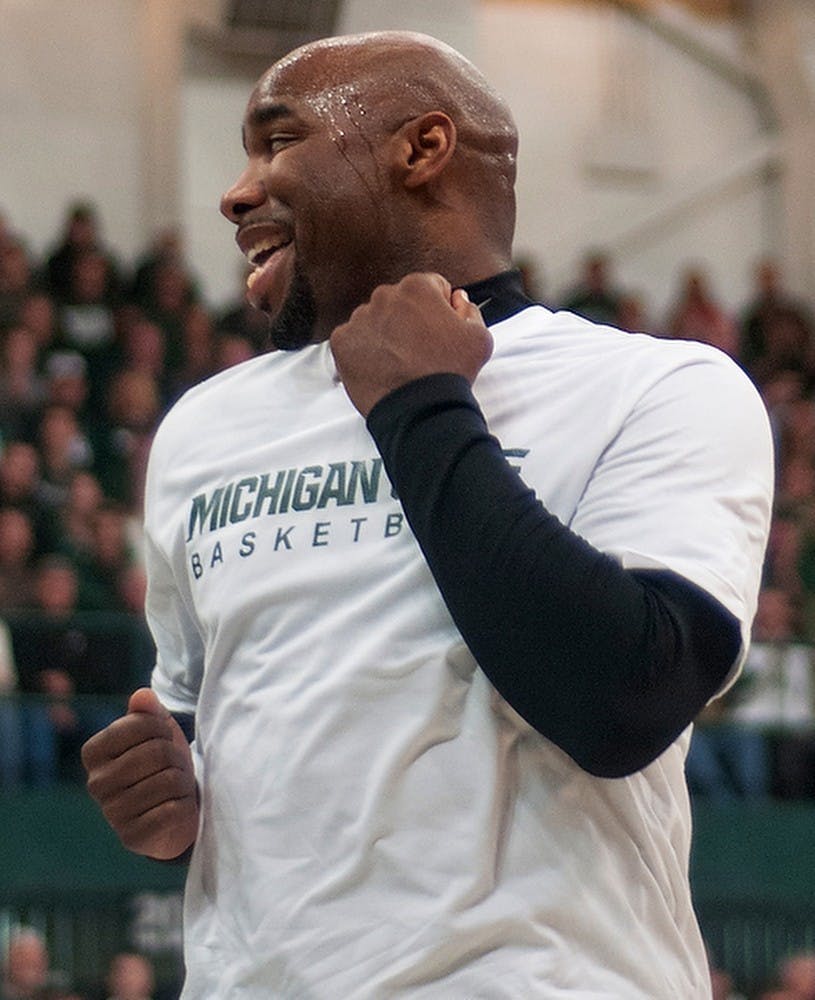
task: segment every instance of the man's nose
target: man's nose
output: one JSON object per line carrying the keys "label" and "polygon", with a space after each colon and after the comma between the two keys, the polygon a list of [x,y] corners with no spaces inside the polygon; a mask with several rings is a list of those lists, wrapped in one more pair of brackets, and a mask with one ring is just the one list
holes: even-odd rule
{"label": "man's nose", "polygon": [[232,186],[223,195],[221,199],[220,210],[225,217],[235,224],[239,223],[246,212],[261,205],[266,199],[266,192],[257,175],[251,167],[247,167]]}

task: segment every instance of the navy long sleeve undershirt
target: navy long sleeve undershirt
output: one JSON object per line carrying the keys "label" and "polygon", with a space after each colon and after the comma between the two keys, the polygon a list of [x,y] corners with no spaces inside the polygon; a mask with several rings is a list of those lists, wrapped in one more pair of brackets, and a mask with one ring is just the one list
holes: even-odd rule
{"label": "navy long sleeve undershirt", "polygon": [[601,777],[621,777],[647,766],[678,736],[721,685],[737,657],[741,642],[739,625],[734,616],[702,590],[672,572],[628,570],[587,543],[548,512],[503,455],[465,378],[441,373],[405,385],[380,401],[368,416],[368,425],[419,545],[459,631],[483,671],[506,701],[539,732],[559,746],[587,771]]}

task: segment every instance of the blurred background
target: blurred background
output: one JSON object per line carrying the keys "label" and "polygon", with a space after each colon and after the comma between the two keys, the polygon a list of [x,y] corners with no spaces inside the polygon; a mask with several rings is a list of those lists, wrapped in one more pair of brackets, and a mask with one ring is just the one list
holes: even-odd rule
{"label": "blurred background", "polygon": [[784,987],[786,1000],[815,1000],[815,397],[815,1],[804,0],[272,0],[0,0],[0,863],[0,954],[8,997],[172,999],[181,979],[180,935],[182,870],[126,855],[84,793],[77,749],[88,735],[121,712],[128,692],[149,679],[153,650],[142,612],[144,589],[140,526],[144,464],[157,421],[181,392],[201,379],[264,349],[265,323],[243,303],[244,264],[217,204],[243,165],[239,125],[256,77],[277,57],[313,37],[385,28],[425,31],[454,45],[480,68],[512,106],[521,134],[516,260],[533,295],[552,308],[567,308],[632,332],[704,340],[733,356],[759,388],[770,412],[777,451],[777,502],[752,652],[737,687],[699,719],[688,764],[695,823],[692,879],[718,997],[763,997]]}

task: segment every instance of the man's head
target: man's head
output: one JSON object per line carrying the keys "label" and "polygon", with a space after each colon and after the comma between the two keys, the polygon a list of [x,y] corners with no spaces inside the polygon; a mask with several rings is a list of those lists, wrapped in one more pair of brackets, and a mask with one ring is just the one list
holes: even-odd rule
{"label": "man's head", "polygon": [[49,972],[49,959],[44,939],[34,930],[24,929],[17,932],[9,943],[5,967],[5,980],[7,989],[10,995],[23,997],[32,995],[46,986]]}
{"label": "man's head", "polygon": [[222,212],[238,226],[237,242],[255,268],[247,283],[250,301],[272,317],[272,337],[277,346],[295,348],[327,338],[377,286],[418,270],[440,271],[454,286],[476,281],[509,266],[514,225],[514,187],[517,135],[509,110],[476,69],[452,48],[426,36],[397,31],[326,39],[298,49],[268,69],[251,94],[242,130],[248,166],[222,200]]}
{"label": "man's head", "polygon": [[148,1000],[154,988],[154,976],[152,964],[146,957],[133,953],[120,953],[113,957],[108,976],[108,986],[111,996],[117,1000]]}

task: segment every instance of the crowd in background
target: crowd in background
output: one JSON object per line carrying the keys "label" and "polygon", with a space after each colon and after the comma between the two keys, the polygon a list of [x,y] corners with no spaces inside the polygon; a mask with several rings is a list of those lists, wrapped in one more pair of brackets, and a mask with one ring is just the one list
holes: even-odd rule
{"label": "crowd in background", "polygon": [[[159,233],[140,259],[125,264],[107,247],[93,203],[69,205],[48,252],[37,258],[25,238],[0,217],[0,787],[78,778],[78,745],[122,709],[115,699],[148,681],[154,649],[143,619],[145,583],[140,529],[146,458],[157,423],[176,399],[198,381],[266,349],[266,318],[246,304],[241,290],[232,306],[217,312],[207,305],[175,229]],[[752,296],[737,313],[723,307],[703,266],[678,273],[675,295],[665,317],[649,316],[645,300],[618,286],[608,253],[588,251],[573,287],[555,298],[539,287],[536,269],[520,262],[530,293],[552,308],[564,308],[625,330],[707,342],[733,357],[752,380],[766,403],[776,444],[777,499],[751,656],[739,683],[701,718],[688,765],[695,794],[815,797],[815,742],[809,732],[813,717],[811,644],[815,637],[815,328],[810,306],[789,294],[775,260],[756,261]]]}
{"label": "crowd in background", "polygon": [[[145,466],[152,436],[163,414],[181,394],[204,378],[267,349],[265,317],[247,306],[239,290],[234,305],[215,312],[192,274],[177,231],[161,232],[142,257],[127,266],[106,246],[94,205],[70,205],[52,248],[40,258],[29,250],[29,241],[0,218],[0,789],[81,779],[78,750],[85,738],[120,713],[127,693],[148,681],[155,651],[143,615],[145,587],[141,526]],[[535,269],[519,261],[530,293],[551,308],[563,308],[628,331],[704,341],[729,354],[743,368],[766,402],[776,446],[777,499],[752,649],[740,681],[699,719],[687,764],[692,793],[722,798],[770,795],[815,798],[815,754],[812,644],[815,639],[815,328],[809,306],[788,293],[776,261],[756,261],[753,296],[735,313],[722,306],[704,267],[678,274],[675,298],[666,316],[648,316],[646,301],[617,285],[608,253],[588,252],[574,286],[557,297],[540,288]],[[26,932],[9,954],[0,997],[86,998],[54,980],[42,938]],[[776,1000],[815,1000],[815,957],[805,954],[797,965],[779,967]],[[137,955],[115,960],[139,983],[130,994],[110,976],[97,995],[148,998],[153,987],[149,963]],[[718,971],[717,998],[731,996],[726,974]],[[798,992],[790,982],[803,968],[811,976]],[[9,976],[37,981],[28,993]]]}

